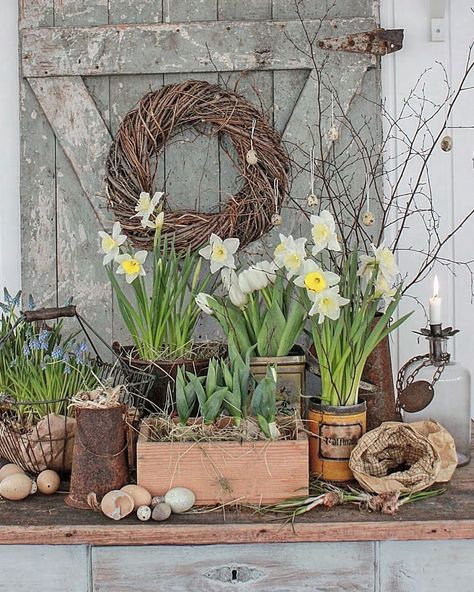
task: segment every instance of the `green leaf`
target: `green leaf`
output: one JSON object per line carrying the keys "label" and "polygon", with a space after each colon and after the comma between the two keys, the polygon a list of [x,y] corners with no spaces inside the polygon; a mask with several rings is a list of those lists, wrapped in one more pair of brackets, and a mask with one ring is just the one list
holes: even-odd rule
{"label": "green leaf", "polygon": [[259,356],[276,356],[279,348],[286,323],[285,318],[279,305],[275,299],[267,312],[264,319],[257,338],[257,348]]}
{"label": "green leaf", "polygon": [[225,388],[221,388],[213,393],[206,401],[202,407],[202,413],[205,423],[213,423],[222,410],[222,405],[225,398],[229,390]]}

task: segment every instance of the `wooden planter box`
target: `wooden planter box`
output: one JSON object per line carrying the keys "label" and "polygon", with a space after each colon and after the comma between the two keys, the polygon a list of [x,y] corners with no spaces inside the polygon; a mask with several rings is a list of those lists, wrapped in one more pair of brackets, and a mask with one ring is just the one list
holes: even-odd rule
{"label": "wooden planter box", "polygon": [[302,428],[298,433],[297,439],[293,440],[246,442],[149,442],[149,427],[154,421],[150,419],[143,422],[137,444],[137,482],[155,496],[165,494],[170,488],[178,486],[187,487],[196,494],[196,505],[213,505],[231,502],[242,503],[274,503],[292,497],[307,495],[309,484],[309,463],[308,440]]}

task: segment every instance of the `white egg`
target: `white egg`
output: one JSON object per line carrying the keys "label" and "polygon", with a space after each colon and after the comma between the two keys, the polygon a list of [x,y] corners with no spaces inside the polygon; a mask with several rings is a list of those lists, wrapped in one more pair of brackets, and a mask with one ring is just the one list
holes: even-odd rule
{"label": "white egg", "polygon": [[168,492],[165,496],[165,501],[171,508],[172,512],[177,514],[185,512],[192,508],[195,502],[195,497],[194,493],[190,490],[186,488],[182,487],[175,487],[168,491]]}
{"label": "white egg", "polygon": [[144,506],[140,506],[137,510],[137,516],[140,521],[146,521],[150,520],[152,512],[150,507],[145,505]]}

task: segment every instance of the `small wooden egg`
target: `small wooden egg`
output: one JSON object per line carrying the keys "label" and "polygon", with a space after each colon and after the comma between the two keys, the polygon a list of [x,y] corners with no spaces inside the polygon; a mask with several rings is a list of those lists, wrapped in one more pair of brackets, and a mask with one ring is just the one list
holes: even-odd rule
{"label": "small wooden egg", "polygon": [[121,490],[129,494],[133,498],[134,502],[134,510],[136,510],[141,506],[151,506],[152,497],[150,493],[144,488],[140,486],[132,484],[130,484],[121,488]]}
{"label": "small wooden egg", "polygon": [[159,503],[163,503],[165,498],[165,496],[156,496],[152,498],[150,506],[153,510]]}
{"label": "small wooden egg", "polygon": [[192,508],[195,502],[195,494],[190,490],[186,488],[180,487],[175,487],[168,491],[168,492],[165,496],[165,502],[170,506],[173,513],[183,513],[187,511]]}
{"label": "small wooden egg", "polygon": [[151,507],[143,505],[145,506],[140,506],[137,510],[136,515],[137,513],[137,518],[141,521],[146,521],[150,520],[152,513]]}
{"label": "small wooden egg", "polygon": [[24,473],[15,473],[4,478],[0,484],[0,496],[8,500],[17,501],[24,499],[30,495],[32,488],[32,480]]}
{"label": "small wooden egg", "polygon": [[375,221],[375,217],[373,213],[369,211],[366,211],[363,215],[362,221],[365,226],[369,226],[373,225]]}
{"label": "small wooden egg", "polygon": [[271,221],[274,226],[277,226],[282,224],[282,217],[280,214],[276,213],[272,215]]}
{"label": "small wooden egg", "polygon": [[311,207],[317,206],[319,202],[319,198],[315,195],[316,194],[310,193],[307,197],[306,201],[308,206]]}
{"label": "small wooden egg", "polygon": [[246,160],[248,164],[252,166],[253,165],[257,164],[258,160],[257,154],[256,154],[255,150],[251,149],[247,152],[246,156]]}
{"label": "small wooden egg", "polygon": [[134,501],[131,495],[121,490],[112,490],[103,497],[100,507],[103,514],[114,520],[120,520],[134,511]]}
{"label": "small wooden egg", "polygon": [[5,478],[13,474],[24,474],[24,470],[16,464],[11,463],[3,466],[0,470],[0,482]]}
{"label": "small wooden egg", "polygon": [[38,491],[46,495],[50,495],[54,493],[59,490],[60,484],[60,477],[55,471],[51,470],[43,470],[38,476],[36,481],[37,485]]}
{"label": "small wooden egg", "polygon": [[328,134],[328,136],[331,141],[336,141],[339,137],[339,132],[337,128],[338,127],[333,126],[329,129]]}
{"label": "small wooden egg", "polygon": [[155,521],[163,521],[167,520],[170,516],[172,512],[171,508],[166,502],[161,502],[154,507],[152,514],[152,519]]}

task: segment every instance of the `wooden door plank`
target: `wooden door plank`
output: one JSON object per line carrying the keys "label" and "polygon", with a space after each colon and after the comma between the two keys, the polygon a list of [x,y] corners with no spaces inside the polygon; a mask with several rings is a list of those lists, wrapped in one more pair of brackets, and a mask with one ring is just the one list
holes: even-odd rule
{"label": "wooden door plank", "polygon": [[[312,64],[308,56],[296,49],[290,39],[304,39],[301,23],[296,21],[218,21],[171,24],[127,25],[111,25],[92,27],[74,27],[31,29],[24,30],[22,37],[22,64],[24,76],[32,77],[65,76],[74,75],[142,74],[229,71],[311,68]],[[306,26],[311,35],[321,28],[321,36],[332,36],[336,29],[338,35],[373,28],[373,19],[355,18],[329,21],[307,20]],[[308,48],[302,40],[302,49]]]}
{"label": "wooden door plank", "polygon": [[160,590],[171,592],[190,590],[194,592],[217,592],[231,589],[256,592],[307,592],[318,590],[329,592],[368,592],[373,590],[374,574],[374,552],[372,543],[303,543],[299,544],[271,544],[199,547],[185,546],[180,547],[114,548],[93,548],[92,553],[92,570],[95,592],[153,592]]}
{"label": "wooden door plank", "polygon": [[296,19],[300,17],[306,19],[323,18],[327,15],[328,7],[328,3],[332,4],[337,0],[298,0],[297,2],[294,0],[273,0],[273,19]]}
{"label": "wooden door plank", "polygon": [[51,26],[54,24],[54,0],[19,0],[19,25],[20,29]]}
{"label": "wooden door plank", "polygon": [[84,592],[89,590],[89,573],[87,548],[83,546],[36,546],[13,545],[0,547],[0,570],[2,581],[0,587],[1,591],[30,592],[34,591],[41,592]]}
{"label": "wooden door plank", "polygon": [[219,0],[218,7],[218,20],[272,20],[272,0],[247,0],[244,2],[237,2],[234,0]]}
{"label": "wooden door plank", "polygon": [[386,541],[380,543],[379,559],[380,567],[380,590],[394,592],[440,592],[446,590],[470,591],[474,589],[472,564],[474,552],[474,540],[461,540],[457,541],[425,541],[422,545],[411,541],[400,542]]}
{"label": "wooden door plank", "polygon": [[129,0],[113,0],[113,2],[109,2],[109,22],[112,23],[162,23],[162,0],[133,0],[133,3]]}

